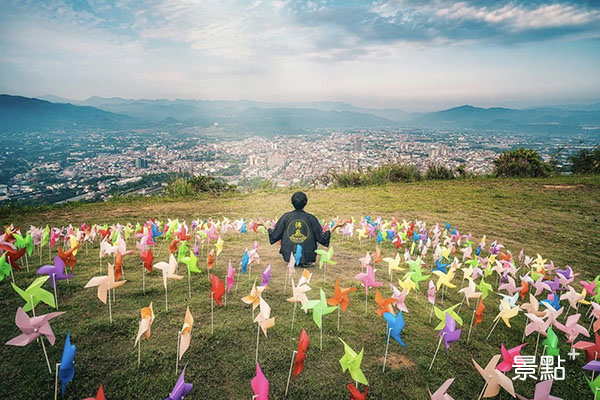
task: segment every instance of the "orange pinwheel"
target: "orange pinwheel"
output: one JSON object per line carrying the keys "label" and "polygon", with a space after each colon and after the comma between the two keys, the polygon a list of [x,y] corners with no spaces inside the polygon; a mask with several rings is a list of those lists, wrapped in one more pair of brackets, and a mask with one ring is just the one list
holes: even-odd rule
{"label": "orange pinwheel", "polygon": [[71,267],[73,270],[75,266],[77,261],[73,253],[75,251],[76,251],[79,246],[79,244],[76,245],[76,246],[72,248],[65,252],[64,252],[60,246],[58,249],[58,254],[62,261],[67,265]]}
{"label": "orange pinwheel", "polygon": [[220,306],[222,306],[222,296],[224,295],[225,291],[224,283],[215,275],[214,274],[210,274],[210,279],[212,287],[211,295],[215,300],[218,304]]}
{"label": "orange pinwheel", "polygon": [[519,293],[522,300],[524,300],[529,290],[529,284],[527,281],[523,280],[522,279],[521,284],[522,287]]}
{"label": "orange pinwheel", "polygon": [[242,301],[247,304],[252,304],[253,311],[260,303],[260,300],[263,292],[265,288],[264,286],[256,286],[256,281],[254,281],[253,286],[249,295],[242,298]]}
{"label": "orange pinwheel", "polygon": [[175,251],[176,253],[180,241],[179,238],[174,238],[171,243],[170,242],[169,249],[171,254],[175,254]]}
{"label": "orange pinwheel", "polygon": [[377,288],[375,296],[375,300],[378,306],[378,308],[376,312],[379,316],[383,316],[384,313],[388,312],[393,313],[393,309],[392,304],[396,303],[396,299],[389,297],[385,299],[384,300],[382,296],[378,289]]}
{"label": "orange pinwheel", "polygon": [[215,250],[213,249],[208,253],[207,260],[207,269],[210,270],[213,268],[215,261]]}
{"label": "orange pinwheel", "polygon": [[383,258],[381,257],[381,253],[380,249],[377,244],[376,246],[376,250],[374,255],[373,253],[373,262],[375,263],[379,263],[383,261]]}
{"label": "orange pinwheel", "polygon": [[118,282],[122,276],[122,270],[123,256],[121,252],[117,251],[115,257],[115,266],[114,264],[115,270],[115,278]]}
{"label": "orange pinwheel", "polygon": [[342,311],[346,311],[346,310],[349,305],[349,293],[357,290],[353,287],[347,288],[340,288],[339,284],[339,280],[336,279],[334,287],[334,294],[332,298],[327,299],[327,304],[334,306],[340,305]]}
{"label": "orange pinwheel", "polygon": [[474,329],[477,325],[478,324],[483,322],[483,312],[485,308],[485,307],[481,299],[480,300],[477,309],[475,313],[474,326],[473,325]]}

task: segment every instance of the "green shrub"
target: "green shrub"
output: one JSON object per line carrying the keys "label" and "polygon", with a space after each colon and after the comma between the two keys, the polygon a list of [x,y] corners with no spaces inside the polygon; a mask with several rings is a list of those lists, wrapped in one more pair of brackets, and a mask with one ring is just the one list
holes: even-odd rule
{"label": "green shrub", "polygon": [[396,164],[388,164],[375,168],[369,167],[365,170],[347,171],[333,172],[321,181],[330,182],[339,187],[352,187],[374,185],[384,185],[389,183],[412,182],[422,180],[423,176],[416,166],[394,163]]}
{"label": "green shrub", "polygon": [[453,169],[444,165],[438,164],[430,164],[427,170],[425,175],[426,179],[431,180],[448,180],[455,179],[457,172]]}
{"label": "green shrub", "polygon": [[236,187],[228,184],[222,180],[214,177],[206,176],[195,176],[191,178],[179,177],[173,179],[168,185],[167,191],[170,196],[175,198],[196,196],[195,195],[203,193],[218,194],[236,190]]}
{"label": "green shrub", "polygon": [[532,149],[520,148],[509,150],[501,154],[493,161],[495,168],[494,175],[498,177],[545,177],[550,175],[553,171],[552,166],[548,163],[543,161],[538,152]]}
{"label": "green shrub", "polygon": [[572,164],[571,169],[572,173],[577,174],[596,174],[600,173],[600,145],[599,145],[592,149],[582,149],[576,154],[570,157],[570,160]]}

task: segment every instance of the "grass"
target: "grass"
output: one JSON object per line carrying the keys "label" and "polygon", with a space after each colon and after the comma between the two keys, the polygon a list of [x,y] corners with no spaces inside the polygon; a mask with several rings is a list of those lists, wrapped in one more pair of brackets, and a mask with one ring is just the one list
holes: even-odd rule
{"label": "grass", "polygon": [[[213,272],[224,278],[228,259],[237,267],[244,249],[258,240],[261,265],[252,267],[252,277],[241,276],[237,293],[229,295],[226,308],[215,307],[213,336],[210,332],[210,287],[206,274],[192,276],[192,299],[187,298],[187,279],[169,281],[169,312],[165,312],[163,281],[157,272],[146,274],[146,295],[141,291],[141,264],[136,254],[124,258],[126,285],[116,290],[117,301],[113,308],[113,324],[109,323],[108,308],[97,299],[95,290],[82,288],[91,277],[106,273],[104,264],[100,270],[97,247],[80,250],[74,279],[59,284],[59,307],[67,313],[52,321],[57,340],[55,347],[46,346],[52,364],[59,362],[67,330],[77,348],[75,379],[68,386],[64,399],[79,399],[93,395],[102,383],[108,399],[166,398],[177,378],[175,362],[177,336],[188,305],[195,319],[191,347],[181,361],[188,364],[185,379],[195,385],[188,399],[252,398],[250,382],[255,373],[254,360],[256,329],[250,308],[240,301],[267,264],[273,265],[273,280],[263,297],[271,305],[276,324],[266,339],[261,332],[259,362],[271,386],[271,398],[283,398],[290,361],[300,331],[304,326],[311,341],[303,373],[290,384],[289,398],[349,398],[345,385],[352,381],[348,373],[342,373],[338,361],[344,352],[339,336],[357,351],[364,347],[363,370],[370,382],[369,399],[427,399],[427,384],[434,390],[447,378],[457,377],[449,392],[457,399],[475,399],[484,385],[471,362],[471,357],[484,366],[493,354],[498,354],[501,342],[510,347],[520,344],[525,317],[517,316],[512,330],[499,323],[489,342],[485,340],[497,312],[498,297],[492,294],[486,301],[483,325],[477,327],[468,345],[465,336],[446,353],[441,349],[432,371],[427,370],[437,344],[435,321],[428,322],[430,307],[424,292],[408,296],[405,334],[406,349],[391,340],[386,373],[381,372],[386,336],[386,324],[375,312],[374,291],[370,292],[368,315],[364,309],[364,295],[361,289],[351,295],[351,306],[341,317],[341,332],[337,332],[336,313],[324,317],[322,352],[319,348],[319,331],[308,314],[297,312],[294,332],[290,332],[292,304],[284,300],[291,295],[289,285],[283,293],[284,265],[275,246],[269,246],[264,234],[226,235],[224,249]],[[600,180],[599,176],[520,180],[477,180],[431,181],[389,186],[309,191],[307,210],[323,218],[367,215],[425,220],[429,225],[449,221],[463,233],[472,232],[477,241],[485,233],[489,243],[497,239],[516,255],[522,247],[527,255],[541,254],[559,266],[570,265],[586,279],[598,273],[600,236]],[[133,222],[154,218],[232,218],[277,217],[289,208],[289,191],[208,198],[184,202],[141,199],[126,203],[70,205],[58,208],[4,210],[0,222],[22,226]],[[53,399],[54,376],[48,373],[40,344],[32,343],[24,348],[0,346],[1,373],[0,398]],[[338,265],[327,269],[327,281],[323,283],[321,270],[315,270],[308,298],[316,298],[321,287],[330,297],[335,277],[340,279],[342,286],[359,285],[351,278],[361,269],[357,258],[374,249],[374,240],[362,244],[336,236],[332,240]],[[583,357],[575,361],[566,360],[566,380],[554,384],[553,395],[568,399],[590,397],[582,371]],[[13,322],[16,308],[23,304],[6,280],[0,283],[0,338],[4,343],[19,333]],[[142,340],[140,369],[137,365],[137,351],[133,346],[141,309],[152,301],[156,316],[150,340]],[[27,287],[40,263],[37,254],[29,259],[31,270],[15,273],[16,285]],[[534,381],[515,382],[516,391],[532,398]],[[472,312],[465,305],[461,310],[466,335]],[[458,294],[451,291],[446,297],[444,308],[461,301]],[[379,264],[378,278],[387,282],[386,266]],[[570,350],[560,333],[562,357]],[[394,255],[389,243],[383,246],[384,255]],[[51,312],[47,306],[39,305],[35,313]],[[167,245],[163,247],[159,260],[167,260]],[[42,262],[49,262],[46,248]],[[499,398],[511,398],[504,392]]]}

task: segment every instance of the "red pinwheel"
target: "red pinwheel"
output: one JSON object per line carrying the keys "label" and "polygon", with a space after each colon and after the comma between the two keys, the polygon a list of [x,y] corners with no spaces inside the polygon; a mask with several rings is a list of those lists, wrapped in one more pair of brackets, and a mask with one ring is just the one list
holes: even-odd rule
{"label": "red pinwheel", "polygon": [[367,388],[366,386],[364,392],[360,392],[355,386],[353,383],[349,383],[348,385],[347,383],[347,387],[350,392],[350,399],[353,400],[366,400],[367,396],[368,389],[368,385]]}
{"label": "red pinwheel", "polygon": [[225,291],[224,283],[215,275],[214,274],[210,274],[210,279],[212,287],[211,295],[215,300],[218,304],[220,306],[222,306],[222,296],[224,295]]}
{"label": "red pinwheel", "polygon": [[600,335],[597,333],[595,333],[595,342],[579,341],[573,345],[573,348],[585,351],[586,355],[586,362],[597,360],[600,356]]}
{"label": "red pinwheel", "polygon": [[303,329],[300,335],[298,343],[297,352],[294,363],[293,375],[295,379],[302,371],[304,366],[304,361],[306,357],[306,351],[309,345],[309,338],[305,330]]}
{"label": "red pinwheel", "polygon": [[105,397],[103,387],[103,385],[100,385],[100,386],[97,393],[95,397],[90,397],[83,400],[106,400]]}
{"label": "red pinwheel", "polygon": [[79,246],[79,244],[65,252],[64,252],[60,246],[58,249],[58,254],[65,264],[66,265],[70,266],[71,269],[74,269],[75,266],[77,261],[73,253]]}
{"label": "red pinwheel", "polygon": [[151,249],[148,249],[148,250],[144,252],[140,252],[140,255],[144,264],[143,266],[150,272],[153,272],[153,269],[152,264],[154,260],[154,258]]}
{"label": "red pinwheel", "polygon": [[5,252],[6,256],[6,261],[11,265],[13,269],[17,270],[21,269],[19,265],[17,264],[17,260],[22,257],[25,253],[26,251],[26,247],[23,248],[19,250],[13,250],[11,249]]}

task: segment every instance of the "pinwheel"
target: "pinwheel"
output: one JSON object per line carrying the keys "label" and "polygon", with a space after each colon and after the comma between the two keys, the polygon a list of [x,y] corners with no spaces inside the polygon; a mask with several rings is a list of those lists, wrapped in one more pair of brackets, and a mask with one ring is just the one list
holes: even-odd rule
{"label": "pinwheel", "polygon": [[348,288],[340,288],[338,279],[336,279],[334,286],[334,295],[330,298],[327,299],[327,304],[338,307],[338,332],[339,330],[340,310],[345,312],[349,304],[349,293],[356,291],[356,288],[352,287]]}
{"label": "pinwheel", "polygon": [[552,307],[547,305],[549,304],[545,302],[541,303],[548,307],[547,308],[546,312],[547,322],[551,325],[556,327],[560,326],[560,322],[559,324],[558,319],[562,314],[565,308],[561,307],[557,310]]}
{"label": "pinwheel", "polygon": [[26,303],[22,309],[27,312],[35,308],[41,301],[54,309],[56,306],[54,294],[40,287],[49,279],[49,276],[40,276],[31,283],[25,291],[21,289],[13,283],[11,283],[13,288],[22,298]]}
{"label": "pinwheel", "polygon": [[226,279],[227,289],[226,287],[226,292],[229,293],[235,282],[235,270],[232,266],[231,261],[229,261]]}
{"label": "pinwheel", "polygon": [[322,317],[335,311],[338,307],[333,307],[327,306],[327,302],[324,290],[320,289],[320,299],[315,302],[308,302],[302,305],[302,310],[310,309],[312,310],[313,320],[317,326],[320,330],[321,334],[321,344],[322,342]]}
{"label": "pinwheel", "polygon": [[410,277],[408,277],[404,280],[398,280],[399,285],[403,290],[407,292],[407,295],[410,294],[411,289],[415,290],[418,288],[417,287],[414,282]]}
{"label": "pinwheel", "polygon": [[516,395],[512,381],[512,380],[505,375],[500,371],[496,367],[501,356],[499,355],[494,355],[488,363],[484,370],[474,359],[472,361],[475,367],[485,381],[485,385],[479,398],[484,397],[484,398],[495,397],[499,392],[501,387],[515,398]]}
{"label": "pinwheel", "polygon": [[579,341],[572,346],[576,349],[584,350],[586,355],[586,362],[596,361],[600,355],[600,335],[597,333],[595,333],[595,342]]}
{"label": "pinwheel", "polygon": [[[306,279],[301,279],[296,287],[292,277],[292,289],[293,295],[286,301],[294,303],[294,307],[293,311],[291,328],[293,331],[293,327],[295,318],[295,312],[299,302],[302,306],[306,313],[316,301],[310,302],[309,301],[306,295],[306,292],[311,290],[310,286],[308,286]],[[306,309],[304,306],[306,303]],[[308,277],[308,282],[310,279]]]}
{"label": "pinwheel", "polygon": [[[6,342],[6,345],[17,346],[25,346],[44,335],[51,345],[54,345],[55,341],[55,336],[50,325],[49,321],[54,318],[64,314],[64,312],[54,312],[29,318],[29,316],[20,306],[17,310],[15,317],[15,323],[16,325],[22,333],[18,336]],[[52,373],[43,339],[41,337],[41,342],[49,372]]]}
{"label": "pinwheel", "polygon": [[269,392],[269,382],[264,375],[258,363],[256,363],[256,373],[255,377],[251,381],[251,386],[253,390],[254,394],[253,398],[257,400],[268,400]]}
{"label": "pinwheel", "polygon": [[401,261],[400,254],[396,253],[395,257],[391,258],[387,257],[382,260],[388,264],[388,273],[390,276],[390,280],[392,280],[394,270],[401,271],[405,269],[399,266],[399,265]]}
{"label": "pinwheel", "polygon": [[585,378],[594,396],[594,400],[596,400],[597,397],[600,390],[600,375],[593,380],[588,379],[586,375]]}
{"label": "pinwheel", "polygon": [[261,276],[262,280],[261,281],[261,286],[268,286],[269,283],[272,277],[271,266],[272,265],[268,265],[266,269],[263,272]]}
{"label": "pinwheel", "polygon": [[456,342],[460,339],[461,334],[462,330],[460,329],[456,329],[456,320],[452,317],[450,313],[445,313],[445,323],[446,321],[444,328],[437,334],[443,339],[445,346],[446,350],[448,350],[451,343]]}
{"label": "pinwheel", "polygon": [[536,290],[534,294],[536,297],[540,295],[543,291],[544,290],[546,290],[550,292],[552,291],[551,287],[545,282],[544,281],[544,277],[540,276],[532,285]]}
{"label": "pinwheel", "polygon": [[173,389],[168,397],[163,400],[184,400],[187,395],[189,394],[193,387],[193,384],[185,382],[185,371],[187,366],[184,367]]}
{"label": "pinwheel", "polygon": [[152,264],[154,260],[154,257],[150,248],[149,250],[140,252],[140,256],[143,262],[143,267],[149,271],[149,272],[153,272]]}
{"label": "pinwheel", "polygon": [[325,264],[336,265],[337,263],[336,261],[332,260],[332,258],[334,254],[334,250],[333,246],[330,246],[327,251],[320,249],[315,250],[315,254],[319,255],[319,268],[322,268],[324,263]]}
{"label": "pinwheel", "polygon": [[564,399],[554,396],[550,395],[553,383],[552,379],[543,381],[536,384],[535,389],[534,397],[531,399],[526,398],[518,394],[515,394],[519,400],[562,400]]}
{"label": "pinwheel", "polygon": [[571,286],[568,286],[568,292],[560,296],[560,300],[568,299],[569,305],[569,309],[567,312],[567,316],[570,308],[578,309],[579,303],[587,305],[591,303],[585,299],[586,293],[585,289],[582,289],[581,293],[577,293],[575,289]]}
{"label": "pinwheel", "polygon": [[241,264],[240,262],[241,267],[241,271],[245,276],[249,262],[249,260],[248,249],[246,249],[242,257]]}
{"label": "pinwheel", "polygon": [[304,361],[306,357],[306,352],[308,348],[309,344],[309,338],[305,330],[303,328],[299,337],[299,339],[295,358],[293,372],[294,379],[302,372],[304,365]]}
{"label": "pinwheel", "polygon": [[223,249],[223,246],[224,242],[220,235],[215,243],[216,255],[217,258],[221,253]]}
{"label": "pinwheel", "polygon": [[365,387],[363,392],[360,391],[354,384],[350,383],[346,385],[346,386],[350,393],[350,400],[366,400],[368,392],[368,386]]}
{"label": "pinwheel", "polygon": [[380,316],[384,316],[382,315],[386,312],[393,312],[393,309],[392,304],[396,303],[396,299],[389,297],[385,299],[382,296],[378,289],[376,289],[375,298],[376,303],[378,307],[376,311],[376,313]]}
{"label": "pinwheel", "polygon": [[[188,306],[185,313],[184,322],[181,331],[179,332],[178,355],[177,354],[178,360],[180,360],[189,347],[191,342],[191,333],[193,326],[194,320]],[[176,365],[176,369],[178,369],[178,365]]]}
{"label": "pinwheel", "polygon": [[294,254],[295,264],[296,266],[300,265],[300,264],[302,257],[302,246],[301,244],[297,244],[296,251]]}
{"label": "pinwheel", "polygon": [[[105,305],[107,300],[107,294],[109,290],[117,288],[123,285],[128,281],[124,280],[116,282],[115,279],[113,266],[108,262],[107,274],[106,276],[102,276],[91,278],[85,286],[85,288],[97,287],[97,296]],[[112,311],[111,307],[110,296],[108,296],[109,312],[109,317],[112,324]]]}
{"label": "pinwheel", "polygon": [[63,261],[66,265],[70,266],[71,269],[74,269],[75,266],[77,261],[75,257],[77,248],[79,247],[79,244],[76,245],[70,249],[64,252],[63,251],[61,247],[58,248],[58,254],[59,256]]}
{"label": "pinwheel", "polygon": [[445,327],[446,321],[446,314],[450,315],[459,325],[463,324],[462,318],[457,314],[455,310],[460,304],[456,304],[442,311],[439,308],[434,306],[434,312],[436,317],[440,320],[439,324],[435,328],[435,330],[441,330]]}
{"label": "pinwheel", "polygon": [[575,314],[568,317],[565,324],[558,324],[557,328],[563,332],[567,335],[567,343],[571,343],[581,334],[589,338],[589,332],[582,326],[578,324],[581,314]]}
{"label": "pinwheel", "polygon": [[401,291],[397,288],[394,285],[390,284],[390,288],[392,289],[393,293],[391,297],[392,298],[396,301],[394,305],[401,311],[404,312],[409,312],[407,307],[405,304],[405,299],[408,293],[406,290]]}
{"label": "pinwheel", "polygon": [[401,310],[395,316],[394,313],[387,312],[383,314],[383,316],[387,323],[388,332],[390,332],[390,336],[395,340],[402,346],[405,347],[406,345],[402,339],[401,335],[403,330],[405,326],[405,322]]}
{"label": "pinwheel", "polygon": [[165,303],[166,311],[168,311],[168,292],[167,279],[175,279],[179,280],[183,279],[183,276],[174,274],[177,268],[177,261],[173,255],[174,254],[169,254],[169,263],[163,262],[159,262],[152,267],[162,271],[163,285],[165,289]]}
{"label": "pinwheel", "polygon": [[539,303],[535,296],[534,297],[531,293],[529,296],[529,303],[525,303],[521,305],[521,309],[522,309],[528,312],[528,313],[536,315],[538,317],[544,317],[548,314],[546,310],[542,311],[539,310]]}
{"label": "pinwheel", "polygon": [[68,332],[65,343],[61,360],[60,366],[58,370],[58,377],[61,382],[61,393],[63,397],[67,385],[74,377],[75,372],[74,361],[75,356],[76,352],[76,346],[71,344],[70,336],[70,332]]}
{"label": "pinwheel", "polygon": [[449,388],[453,382],[455,378],[449,378],[451,379],[447,379],[432,395],[428,387],[428,391],[430,398],[430,400],[454,400],[454,398],[450,396],[447,392]]}
{"label": "pinwheel", "polygon": [[222,306],[222,298],[225,293],[225,289],[224,284],[216,275],[212,274],[210,274],[210,279],[212,287],[211,292],[211,297],[216,301],[219,306]]}
{"label": "pinwheel", "polygon": [[355,382],[361,383],[368,386],[368,381],[361,369],[361,365],[363,357],[364,349],[362,349],[358,354],[348,345],[340,338],[339,339],[344,346],[344,354],[339,361],[343,372],[349,371],[352,378]]}
{"label": "pinwheel", "polygon": [[367,267],[370,263],[371,261],[371,257],[369,252],[367,252],[365,256],[359,259],[359,260],[361,264],[361,271]]}
{"label": "pinwheel", "polygon": [[354,279],[361,280],[364,288],[365,288],[365,315],[367,312],[367,305],[368,287],[381,287],[383,283],[375,280],[375,270],[368,264],[366,273],[360,273],[355,276]]}
{"label": "pinwheel", "polygon": [[476,286],[475,282],[471,279],[469,278],[468,282],[468,286],[461,289],[458,292],[463,294],[464,296],[463,301],[467,300],[466,301],[468,306],[470,307],[469,300],[470,299],[478,299],[482,296],[482,292],[477,292],[476,290]]}
{"label": "pinwheel", "polygon": [[547,338],[542,341],[542,345],[544,346],[544,353],[548,353],[546,354],[553,356],[558,356],[560,352],[558,346],[558,337],[553,330],[551,326],[549,326],[546,333]]}
{"label": "pinwheel", "polygon": [[256,287],[256,280],[253,284],[253,286],[249,295],[242,298],[242,301],[247,304],[252,304],[252,308],[253,310],[257,308],[259,305],[263,290],[264,291],[265,287],[261,286]]}
{"label": "pinwheel", "polygon": [[95,397],[91,398],[92,397],[84,399],[85,400],[106,400],[104,393],[103,386],[104,385],[100,385],[100,386],[97,393]]}
{"label": "pinwheel", "polygon": [[517,287],[514,280],[511,276],[507,276],[507,282],[500,285],[498,289],[499,291],[504,290],[506,290],[508,294],[512,296],[514,293],[519,292],[522,288],[521,286]]}
{"label": "pinwheel", "polygon": [[485,281],[483,276],[482,276],[480,281],[478,285],[477,284],[477,289],[481,291],[482,293],[481,298],[484,299],[487,297],[489,292],[493,290],[492,286],[486,282]]}
{"label": "pinwheel", "polygon": [[507,350],[502,343],[501,350],[502,362],[499,363],[496,368],[500,371],[505,372],[509,372],[515,365],[515,358],[520,355],[522,348],[528,344],[526,343]]}
{"label": "pinwheel", "polygon": [[[0,281],[12,274],[12,266],[6,260],[6,252],[4,252],[0,257]],[[13,280],[14,282],[14,278],[13,276]]]}

